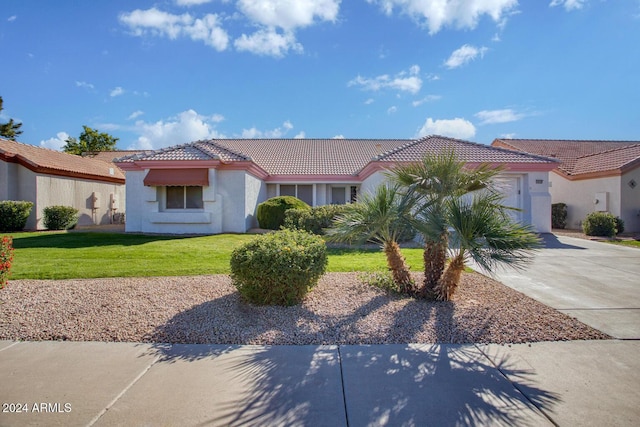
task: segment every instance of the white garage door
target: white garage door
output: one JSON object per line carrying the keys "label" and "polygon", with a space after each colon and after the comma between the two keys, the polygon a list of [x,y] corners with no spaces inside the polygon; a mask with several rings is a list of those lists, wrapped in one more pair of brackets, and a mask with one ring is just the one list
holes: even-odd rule
{"label": "white garage door", "polygon": [[[502,177],[499,181],[505,195],[504,204],[507,206],[513,207],[518,209],[522,209],[522,202],[521,177]],[[522,221],[522,211],[509,211],[512,218],[516,221]]]}

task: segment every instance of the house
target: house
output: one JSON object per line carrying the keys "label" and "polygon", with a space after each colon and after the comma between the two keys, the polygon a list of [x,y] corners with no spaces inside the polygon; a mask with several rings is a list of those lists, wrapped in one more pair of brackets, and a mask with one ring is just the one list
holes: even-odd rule
{"label": "house", "polygon": [[34,207],[26,225],[26,229],[44,229],[43,221],[43,209],[48,206],[57,205],[71,206],[79,210],[79,225],[108,224],[113,221],[114,214],[125,211],[125,175],[114,163],[90,158],[86,158],[0,138],[0,200],[23,200],[33,202]]}
{"label": "house", "polygon": [[556,158],[561,162],[550,176],[550,193],[552,197],[552,203],[565,203],[568,209],[567,228],[580,230],[582,221],[590,213],[596,211],[608,212],[621,218],[625,224],[625,231],[640,232],[640,141],[556,140],[513,139],[496,139],[491,146],[505,148],[533,154]]}
{"label": "house", "polygon": [[342,204],[355,201],[359,193],[372,190],[385,180],[384,172],[395,165],[418,161],[427,153],[439,153],[445,150],[454,150],[458,157],[470,166],[489,163],[506,167],[502,175],[508,204],[522,209],[517,215],[517,219],[532,225],[540,232],[551,231],[550,198],[548,190],[548,172],[556,166],[555,160],[475,143],[438,136],[430,136],[416,140],[388,139],[219,139],[194,142],[117,159],[116,164],[126,172],[127,221],[126,231],[133,232],[213,234],[224,232],[244,232],[257,226],[256,213],[258,204],[271,197],[282,195],[296,196],[311,205]]}

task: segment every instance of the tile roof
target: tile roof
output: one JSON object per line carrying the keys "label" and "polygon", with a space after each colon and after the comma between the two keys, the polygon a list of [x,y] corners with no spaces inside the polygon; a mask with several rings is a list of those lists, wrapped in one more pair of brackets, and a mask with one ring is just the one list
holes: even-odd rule
{"label": "tile roof", "polygon": [[554,160],[541,156],[528,154],[472,142],[451,138],[439,136],[428,136],[421,139],[413,141],[407,144],[380,156],[378,160],[392,162],[406,162],[419,161],[425,153],[437,154],[444,151],[453,150],[458,158],[462,161],[466,162],[483,163],[549,163]]}
{"label": "tile roof", "polygon": [[18,163],[35,172],[40,173],[94,180],[120,183],[124,184],[124,174],[114,163],[75,155],[0,138],[0,160],[8,162]]}
{"label": "tile roof", "polygon": [[619,171],[640,163],[640,141],[577,140],[550,140],[528,139],[496,139],[491,145],[555,158],[561,161],[558,171],[568,176],[576,176],[588,174]]}
{"label": "tile roof", "polygon": [[453,149],[462,160],[468,162],[511,163],[550,163],[554,160],[542,157],[460,140],[438,136],[430,136],[418,140],[400,139],[217,139],[186,144],[126,157],[118,161],[123,162],[166,160],[220,160],[226,163],[237,161],[252,161],[270,175],[357,175],[370,161],[389,162],[419,161],[426,152],[437,153],[444,149]]}

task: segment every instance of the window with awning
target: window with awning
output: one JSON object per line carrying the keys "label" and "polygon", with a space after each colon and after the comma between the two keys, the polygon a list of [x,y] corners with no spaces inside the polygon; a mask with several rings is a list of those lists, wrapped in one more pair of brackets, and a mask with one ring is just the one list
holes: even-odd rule
{"label": "window with awning", "polygon": [[145,186],[209,186],[209,178],[208,169],[193,168],[191,169],[150,169],[143,181]]}

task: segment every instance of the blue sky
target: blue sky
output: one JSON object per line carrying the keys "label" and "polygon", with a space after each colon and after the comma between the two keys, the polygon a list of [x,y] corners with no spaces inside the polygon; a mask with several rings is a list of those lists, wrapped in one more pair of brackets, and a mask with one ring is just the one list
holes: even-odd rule
{"label": "blue sky", "polygon": [[436,133],[488,144],[497,137],[566,139],[640,139],[640,0],[249,0],[69,1],[3,0],[0,16],[0,45],[4,56],[0,70],[0,95],[5,100],[0,122],[11,118],[23,122],[21,142],[59,149],[68,136],[78,137],[84,124],[116,136],[121,149],[159,148],[206,138],[266,137],[285,138],[412,138]]}

